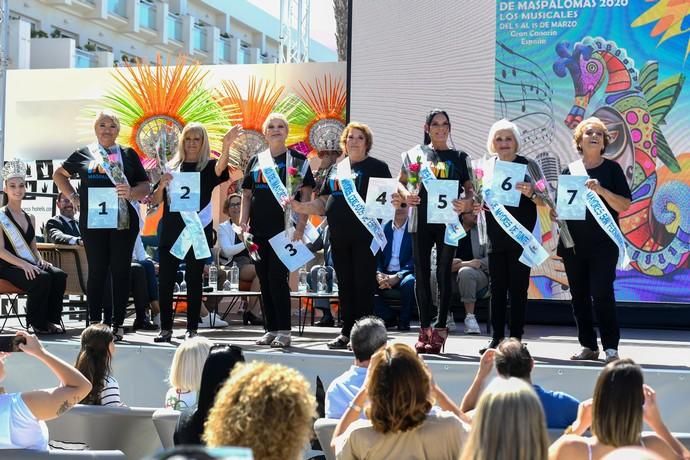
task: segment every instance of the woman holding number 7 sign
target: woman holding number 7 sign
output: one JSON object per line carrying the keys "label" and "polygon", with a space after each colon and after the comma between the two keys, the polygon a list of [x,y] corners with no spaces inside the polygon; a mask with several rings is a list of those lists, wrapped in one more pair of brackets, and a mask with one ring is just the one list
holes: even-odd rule
{"label": "woman holding number 7 sign", "polygon": [[332,255],[339,286],[338,294],[343,320],[343,325],[340,335],[326,345],[332,349],[345,349],[349,341],[350,332],[356,320],[372,314],[374,306],[374,297],[376,289],[376,253],[384,247],[386,243],[382,228],[377,220],[366,216],[364,202],[368,189],[370,177],[392,178],[390,172],[385,163],[368,155],[373,143],[372,133],[367,125],[351,121],[345,128],[340,139],[340,144],[344,154],[335,165],[330,166],[317,199],[307,203],[292,202],[293,209],[300,214],[326,215],[329,224]]}
{"label": "woman holding number 7 sign", "polygon": [[[472,188],[466,161],[467,153],[448,147],[451,125],[448,114],[444,110],[434,109],[427,115],[424,127],[424,144],[405,153],[399,178],[401,185],[394,199],[394,205],[411,207],[408,228],[413,234],[413,248],[416,278],[416,295],[420,319],[420,332],[415,348],[418,353],[440,353],[448,336],[447,320],[452,288],[452,263],[462,228],[457,216],[453,225],[429,222],[430,210],[454,209],[462,213],[472,211]],[[440,295],[438,309],[433,304],[430,285],[431,275],[430,255],[434,244],[437,249],[437,277]],[[428,188],[436,181],[457,180],[457,188],[450,197],[439,193],[431,200]],[[432,330],[432,316],[438,317]],[[459,199],[464,190],[467,200]]]}

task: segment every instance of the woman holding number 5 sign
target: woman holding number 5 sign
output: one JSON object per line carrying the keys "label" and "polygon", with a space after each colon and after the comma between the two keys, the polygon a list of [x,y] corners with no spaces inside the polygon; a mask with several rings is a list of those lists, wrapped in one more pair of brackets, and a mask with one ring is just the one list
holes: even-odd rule
{"label": "woman holding number 5 sign", "polygon": [[329,224],[332,255],[339,286],[338,294],[343,320],[343,325],[340,335],[326,345],[332,349],[346,349],[351,331],[356,319],[373,314],[376,285],[376,253],[385,246],[385,237],[378,221],[365,215],[364,200],[367,194],[370,177],[391,178],[388,166],[383,162],[368,155],[373,143],[373,136],[369,127],[363,123],[351,122],[345,128],[340,139],[340,144],[344,154],[326,173],[326,178],[316,200],[306,203],[293,203],[293,210],[303,214],[326,215]]}
{"label": "woman holding number 5 sign", "polygon": [[[420,319],[420,332],[415,348],[418,353],[441,353],[448,335],[447,320],[452,288],[452,262],[462,230],[459,219],[455,216],[455,224],[429,223],[430,210],[455,208],[460,212],[470,212],[472,208],[472,188],[466,161],[467,153],[448,147],[451,131],[451,125],[448,114],[444,110],[434,109],[427,115],[424,127],[424,144],[405,153],[399,179],[402,185],[393,201],[396,206],[409,206],[417,209],[411,209],[408,228],[412,232],[416,279],[416,295]],[[437,249],[437,277],[440,295],[438,309],[434,306],[431,293],[431,251],[435,244]],[[451,196],[435,195],[431,200],[428,188],[436,181],[457,180],[457,188]],[[459,199],[464,190],[467,200]],[[437,320],[432,329],[432,320],[435,315]]]}
{"label": "woman holding number 5 sign", "polygon": [[152,197],[152,203],[163,203],[164,207],[160,225],[159,246],[160,261],[159,272],[159,298],[161,314],[161,332],[153,339],[157,342],[169,342],[172,337],[173,320],[172,297],[179,263],[186,262],[185,275],[187,287],[187,329],[184,338],[191,338],[197,335],[202,296],[202,279],[205,262],[209,257],[213,230],[211,196],[214,188],[229,179],[228,162],[230,148],[241,133],[240,125],[234,126],[224,135],[221,156],[217,159],[210,159],[210,145],[206,129],[200,123],[188,123],[180,134],[176,155],[167,164],[167,171],[160,180]]}
{"label": "woman holding number 5 sign", "polygon": [[[72,201],[76,211],[80,209],[79,224],[88,262],[87,298],[89,308],[89,319],[91,323],[103,321],[104,296],[107,276],[112,276],[113,314],[113,334],[116,341],[123,340],[125,311],[129,294],[131,257],[136,237],[139,232],[139,217],[136,209],[137,201],[144,198],[150,191],[147,175],[136,152],[132,149],[122,147],[116,143],[120,128],[120,121],[113,112],[103,111],[96,116],[94,128],[97,141],[74,152],[53,174],[53,179],[59,190]],[[80,175],[79,194],[68,180],[74,175]]]}
{"label": "woman holding number 5 sign", "polygon": [[[607,362],[618,359],[618,346],[620,335],[615,306],[614,285],[620,249],[587,208],[585,220],[567,220],[575,244],[574,248],[567,249],[560,242],[557,252],[563,259],[572,297],[572,306],[578,329],[578,337],[582,350],[572,356],[572,360],[593,360],[599,357],[596,333],[593,326],[592,306],[596,312],[599,324],[602,346],[605,352]],[[619,213],[628,209],[631,203],[631,193],[624,172],[619,164],[602,156],[611,139],[604,123],[597,118],[584,119],[573,131],[574,144],[582,158],[563,170],[563,175],[585,175],[589,177],[584,186],[596,194],[594,200],[601,200],[610,214],[617,223]]]}

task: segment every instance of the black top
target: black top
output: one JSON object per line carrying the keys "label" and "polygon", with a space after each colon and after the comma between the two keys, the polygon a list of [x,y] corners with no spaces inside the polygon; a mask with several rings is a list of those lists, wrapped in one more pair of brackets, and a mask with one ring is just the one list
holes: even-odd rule
{"label": "black top", "polygon": [[[522,247],[498,225],[491,213],[486,212],[487,232],[490,242],[490,252],[522,252]],[[529,198],[521,193],[519,206],[505,206],[507,211],[531,233],[537,221],[537,211],[536,204]],[[527,158],[517,155],[513,162],[521,164],[528,164]],[[523,182],[530,182],[530,178],[526,175]]]}
{"label": "black top", "polygon": [[[28,226],[25,232],[14,218],[11,212],[6,207],[0,211],[0,212],[4,212],[15,225],[29,247],[35,236],[35,230],[31,222],[29,215],[24,211],[22,211],[28,222]],[[4,247],[7,251],[16,256],[19,257],[7,235],[5,233],[4,238]],[[9,266],[11,264],[1,259],[0,260],[0,266]]]}
{"label": "black top", "polygon": [[[337,164],[333,164],[329,170],[323,185],[319,192],[320,196],[330,195],[326,203],[325,211],[329,226],[331,238],[340,238],[344,237],[366,241],[371,241],[371,234],[361,223],[347,203],[342,193],[337,176]],[[355,187],[361,198],[365,201],[370,177],[391,178],[391,173],[386,163],[368,155],[364,160],[351,164],[351,169],[354,176]]]}
{"label": "black top", "polygon": [[[250,219],[251,233],[255,236],[266,238],[271,238],[285,229],[284,224],[284,211],[273,195],[261,171],[257,154],[249,160],[241,188],[252,190],[252,199],[250,209]],[[273,158],[276,165],[280,179],[285,185],[286,169],[286,152]],[[292,164],[301,171],[301,165],[307,160],[306,156],[294,150],[289,149]],[[315,181],[310,168],[308,167],[301,184],[310,187],[315,187]]]}
{"label": "black top", "polygon": [[204,430],[203,421],[199,422],[196,418],[196,410],[191,412],[182,412],[176,426],[173,438],[174,445],[203,445],[201,437]]}
{"label": "black top", "polygon": [[[161,219],[159,239],[160,238],[160,247],[172,247],[185,226],[184,222],[179,212],[171,212],[168,206],[167,187],[164,191],[163,201],[164,207]],[[205,167],[200,173],[200,205],[199,210],[202,210],[210,203],[213,190],[217,185],[229,180],[229,174],[226,168],[219,177],[215,174],[216,159],[210,159]],[[207,242],[212,248],[213,234],[213,225],[211,221],[204,229]],[[180,172],[196,172],[196,162],[183,162],[180,168]]]}
{"label": "black top", "polygon": [[[575,252],[579,254],[591,254],[595,252],[605,251],[618,254],[618,247],[601,228],[588,209],[585,220],[567,220],[568,227],[575,243]],[[598,180],[601,186],[615,194],[631,199],[631,192],[624,173],[620,165],[613,160],[605,159],[600,165],[587,171],[590,178]],[[617,223],[619,214],[610,206],[606,200],[602,198],[603,202]],[[568,252],[559,241],[558,256]],[[570,175],[569,168],[565,168],[561,174]]]}
{"label": "black top", "polygon": [[469,231],[467,231],[467,235],[459,240],[458,245],[455,256],[456,258],[460,258],[462,261],[466,262],[474,259],[471,240]]}
{"label": "black top", "polygon": [[[469,156],[465,152],[452,149],[444,150],[432,150],[427,154],[427,161],[431,162],[432,168],[436,178],[442,180],[458,180],[458,189],[457,196],[452,199],[460,197],[464,189],[463,184],[469,180],[469,173],[467,167],[466,158]],[[424,224],[427,219],[427,200],[428,198],[426,189],[422,186],[419,194],[421,202],[418,206],[418,222]],[[407,174],[407,166],[409,163],[409,157],[406,157],[402,167],[403,174]],[[442,168],[438,167],[439,163],[443,164]]]}
{"label": "black top", "polygon": [[[71,175],[78,175],[80,179],[80,207],[82,211],[79,217],[80,229],[82,234],[87,227],[88,203],[88,188],[92,187],[96,188],[115,187],[112,182],[106,174],[102,174],[97,171],[97,163],[90,154],[88,147],[83,147],[70,155],[69,157],[62,165],[67,172]],[[148,181],[147,175],[136,152],[130,148],[121,148],[123,171],[131,187],[133,187],[142,182]],[[135,209],[130,204],[129,208],[130,212],[130,222],[138,222],[138,216]]]}

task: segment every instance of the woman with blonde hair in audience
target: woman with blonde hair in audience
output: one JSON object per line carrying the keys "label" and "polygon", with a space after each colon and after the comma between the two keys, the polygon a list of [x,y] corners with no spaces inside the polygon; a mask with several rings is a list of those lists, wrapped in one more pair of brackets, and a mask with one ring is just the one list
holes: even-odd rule
{"label": "woman with blonde hair in audience", "polygon": [[90,325],[81,333],[81,347],[76,360],[75,366],[91,383],[93,389],[81,400],[81,404],[109,406],[119,406],[123,405],[120,398],[119,382],[113,377],[111,364],[115,349],[115,337],[111,328],[106,324],[99,323]]}
{"label": "woman with blonde hair in audience", "polygon": [[[641,367],[629,358],[610,362],[600,373],[595,386],[593,398],[580,404],[577,419],[549,449],[549,460],[601,459],[619,447],[628,446],[640,446],[658,454],[665,459],[690,458],[690,455],[678,440],[674,438],[662,420],[656,400],[656,394],[652,388],[644,384]],[[643,421],[647,423],[654,433],[642,435]],[[581,435],[588,429],[592,432],[592,438],[586,438]]]}
{"label": "woman with blonde hair in audience", "polygon": [[[48,367],[59,382],[59,386],[49,389],[0,394],[0,449],[30,449],[44,451],[48,451],[48,430],[44,421],[53,419],[60,416],[81,400],[92,389],[89,381],[72,366],[45,350],[37,338],[23,331],[17,331],[12,340],[12,347],[16,347],[16,351],[20,351],[39,360]],[[11,353],[0,352],[0,383],[6,377],[5,360]]]}
{"label": "woman with blonde hair in audience", "polygon": [[[404,458],[410,460],[435,459],[457,459],[467,436],[467,428],[460,418],[464,416],[445,394],[433,383],[431,374],[415,350],[406,344],[396,343],[384,347],[374,354],[370,361],[367,378],[364,385],[347,408],[335,429],[333,443],[338,459],[397,459]],[[442,411],[431,411],[435,399]],[[359,419],[363,409],[368,419]]]}
{"label": "woman with blonde hair in audience", "polygon": [[532,386],[521,379],[515,378],[504,379],[499,377],[493,380],[481,397],[472,421],[472,430],[460,460],[546,460],[548,456],[548,436],[544,414],[541,403]]}
{"label": "woman with blonde hair in audience", "polygon": [[296,370],[281,365],[256,362],[246,364],[237,364],[226,382],[217,395],[205,426],[203,439],[209,447],[232,446],[251,447],[254,460],[267,460],[271,459],[294,460],[300,459],[302,450],[308,441],[312,431],[313,420],[316,415],[316,403],[309,385],[303,375]]}
{"label": "woman with blonde hair in audience", "polygon": [[210,340],[201,336],[197,336],[183,342],[176,350],[170,369],[169,381],[171,385],[165,396],[165,407],[183,411],[192,410],[196,405],[198,392],[200,387],[203,368],[210,351],[212,344]]}

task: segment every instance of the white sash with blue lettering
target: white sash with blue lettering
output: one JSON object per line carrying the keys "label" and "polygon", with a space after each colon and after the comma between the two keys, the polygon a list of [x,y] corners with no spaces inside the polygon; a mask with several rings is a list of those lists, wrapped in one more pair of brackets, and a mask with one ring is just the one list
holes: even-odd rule
{"label": "white sash with blue lettering", "polygon": [[[205,208],[198,212],[192,211],[178,211],[185,225],[185,226],[170,250],[170,254],[183,261],[190,248],[194,248],[194,255],[196,260],[202,260],[211,257],[211,253],[205,235],[204,228],[212,222],[212,205],[210,201]],[[177,165],[176,172],[179,172],[181,166]]]}
{"label": "white sash with blue lettering", "polygon": [[[420,170],[419,176],[428,192],[430,181],[438,180],[429,166],[429,162],[427,160],[427,152],[424,150],[429,148],[426,146],[417,145],[402,155],[407,156],[410,163],[415,163],[420,155],[422,159],[422,166]],[[466,236],[466,233],[462,225],[459,223],[457,224],[446,224],[446,229],[444,237],[444,243],[451,246],[457,246],[460,239]],[[403,162],[406,160],[403,157]]]}
{"label": "white sash with blue lettering", "polygon": [[14,249],[17,256],[22,259],[33,264],[37,264],[38,260],[23,237],[20,231],[7,215],[7,209],[5,206],[0,212],[0,224],[6,237]]}
{"label": "white sash with blue lettering", "polygon": [[[587,188],[584,197],[586,206],[604,232],[608,235],[618,248],[619,252],[617,266],[620,270],[628,267],[631,260],[627,253],[625,240],[615,220],[607,208],[598,194]],[[569,164],[569,170],[571,175],[584,176],[589,176],[581,159]]]}
{"label": "white sash with blue lettering", "polygon": [[378,250],[384,251],[387,242],[383,229],[377,220],[366,216],[366,206],[364,201],[357,191],[355,183],[352,177],[352,172],[349,157],[346,157],[337,164],[337,178],[342,192],[346,202],[357,218],[373,237],[370,248],[374,256]]}

